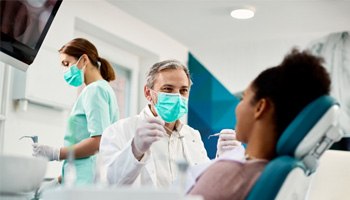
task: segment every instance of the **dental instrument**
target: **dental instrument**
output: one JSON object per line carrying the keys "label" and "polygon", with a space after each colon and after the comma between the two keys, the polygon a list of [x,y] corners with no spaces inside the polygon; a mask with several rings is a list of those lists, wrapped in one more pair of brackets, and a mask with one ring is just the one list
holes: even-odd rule
{"label": "dental instrument", "polygon": [[20,138],[18,139],[20,140],[24,138],[31,138],[33,142],[34,143],[38,143],[38,136],[23,136]]}
{"label": "dental instrument", "polygon": [[209,140],[211,137],[215,137],[220,135],[220,133],[214,133],[216,134],[209,135],[208,138]]}

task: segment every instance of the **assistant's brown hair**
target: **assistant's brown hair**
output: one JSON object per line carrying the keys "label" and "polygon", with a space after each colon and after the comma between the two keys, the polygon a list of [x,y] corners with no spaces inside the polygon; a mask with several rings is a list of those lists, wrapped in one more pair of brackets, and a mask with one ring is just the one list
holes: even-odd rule
{"label": "assistant's brown hair", "polygon": [[78,60],[84,53],[88,56],[90,60],[93,65],[94,66],[100,70],[101,75],[105,80],[109,82],[110,81],[115,80],[116,77],[113,68],[109,62],[105,59],[99,56],[96,48],[92,43],[87,40],[83,38],[75,38],[66,44],[62,46],[59,50],[60,53],[63,53],[74,57]]}

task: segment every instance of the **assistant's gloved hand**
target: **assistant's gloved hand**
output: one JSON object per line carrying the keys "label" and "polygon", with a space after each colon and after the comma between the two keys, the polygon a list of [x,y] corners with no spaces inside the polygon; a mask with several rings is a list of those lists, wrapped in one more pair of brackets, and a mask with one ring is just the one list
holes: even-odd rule
{"label": "assistant's gloved hand", "polygon": [[32,155],[35,157],[44,157],[49,159],[49,161],[57,160],[58,162],[60,154],[60,149],[58,148],[53,147],[45,145],[37,144],[39,143],[35,143],[31,146],[33,147],[33,151]]}
{"label": "assistant's gloved hand", "polygon": [[133,139],[132,146],[134,156],[139,160],[141,159],[143,155],[150,147],[153,143],[157,141],[166,134],[166,132],[164,128],[164,122],[161,120],[157,118],[152,117],[145,120],[145,121],[140,123],[136,129],[136,131],[135,135]]}
{"label": "assistant's gloved hand", "polygon": [[224,153],[237,147],[241,145],[241,141],[240,143],[237,139],[236,141],[236,134],[234,130],[230,129],[224,129],[220,131],[220,133],[217,145],[217,157],[219,157],[223,155]]}

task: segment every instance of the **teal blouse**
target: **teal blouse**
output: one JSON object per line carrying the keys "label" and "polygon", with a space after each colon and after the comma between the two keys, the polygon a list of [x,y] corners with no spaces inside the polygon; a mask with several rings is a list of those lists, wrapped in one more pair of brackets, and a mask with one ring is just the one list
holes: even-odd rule
{"label": "teal blouse", "polygon": [[[64,139],[64,146],[71,146],[80,142],[85,139],[95,136],[100,136],[107,127],[119,119],[119,112],[115,93],[107,81],[103,80],[99,80],[92,83],[85,87],[79,96],[73,107],[68,121],[66,133]],[[95,170],[95,156],[89,156],[89,157],[77,159],[74,162],[76,169],[76,185],[88,185],[93,183]],[[64,184],[64,176],[67,165],[67,160],[65,160],[62,169],[62,180]]]}

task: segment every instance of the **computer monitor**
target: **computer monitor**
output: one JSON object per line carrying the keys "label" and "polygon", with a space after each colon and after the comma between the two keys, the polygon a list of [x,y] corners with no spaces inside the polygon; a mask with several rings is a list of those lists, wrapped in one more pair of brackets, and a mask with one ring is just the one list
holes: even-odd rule
{"label": "computer monitor", "polygon": [[22,70],[26,71],[29,65],[32,64],[38,52],[54,18],[63,0],[0,0],[0,29],[1,33],[0,37],[1,41],[0,46],[0,61]]}

